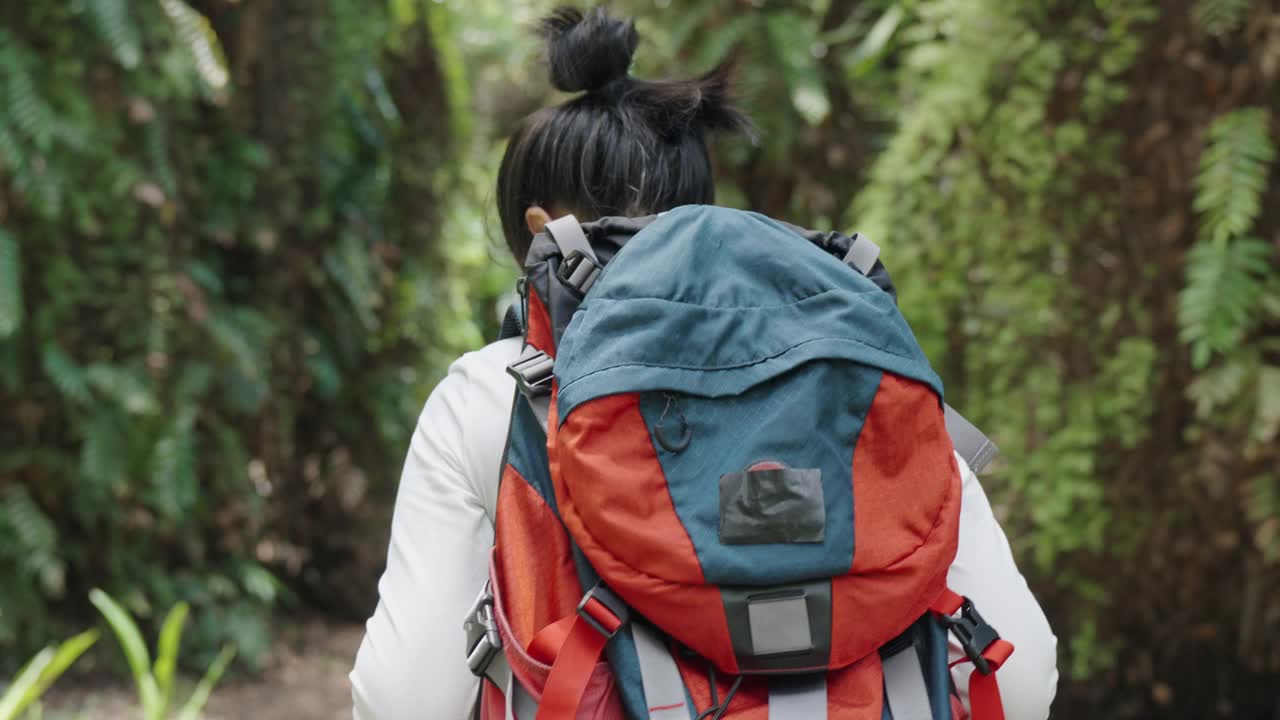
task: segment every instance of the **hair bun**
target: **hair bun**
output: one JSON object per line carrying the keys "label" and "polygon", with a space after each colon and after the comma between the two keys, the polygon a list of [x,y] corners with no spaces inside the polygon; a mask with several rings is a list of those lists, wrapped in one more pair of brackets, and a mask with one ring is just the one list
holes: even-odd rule
{"label": "hair bun", "polygon": [[540,22],[540,30],[547,43],[551,83],[558,89],[566,92],[593,91],[627,75],[639,39],[633,21],[613,19],[602,8],[594,8],[585,13],[573,8],[558,8]]}

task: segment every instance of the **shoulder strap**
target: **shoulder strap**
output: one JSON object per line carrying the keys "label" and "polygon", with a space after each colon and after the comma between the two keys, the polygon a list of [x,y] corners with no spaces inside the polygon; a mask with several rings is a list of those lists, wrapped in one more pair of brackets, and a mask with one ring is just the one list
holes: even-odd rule
{"label": "shoulder strap", "polygon": [[918,653],[914,643],[883,660],[883,672],[886,698],[893,720],[933,720],[934,716]]}
{"label": "shoulder strap", "polygon": [[509,306],[506,311],[500,329],[498,340],[503,340],[514,337],[522,337],[524,333],[524,322],[523,315],[520,304],[516,303]]}
{"label": "shoulder strap", "polygon": [[975,474],[981,473],[999,453],[997,446],[980,430],[949,405],[945,405],[944,416],[946,428],[956,450]]}
{"label": "shoulder strap", "polygon": [[852,238],[847,252],[843,260],[847,264],[853,267],[864,275],[870,275],[880,254],[880,247],[866,236],[860,233],[855,233]]}
{"label": "shoulder strap", "polygon": [[768,680],[768,720],[824,720],[828,717],[827,678],[825,673],[820,672],[807,675],[789,676],[771,676]]}
{"label": "shoulder strap", "polygon": [[545,226],[545,230],[555,242],[559,248],[563,258],[568,259],[573,252],[577,251],[599,266],[598,260],[581,226],[575,217],[570,214],[549,222]]}

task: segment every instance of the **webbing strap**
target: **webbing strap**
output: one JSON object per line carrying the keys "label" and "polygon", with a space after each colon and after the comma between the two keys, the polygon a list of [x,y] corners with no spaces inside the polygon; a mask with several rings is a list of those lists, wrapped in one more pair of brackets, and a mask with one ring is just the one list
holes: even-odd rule
{"label": "webbing strap", "polygon": [[785,677],[770,677],[768,685],[768,720],[824,720],[828,716],[827,697],[827,685],[825,672],[812,675]]}
{"label": "webbing strap", "polygon": [[690,720],[690,713],[686,702],[685,689],[677,666],[669,650],[656,631],[643,622],[635,622],[631,627],[638,658],[646,706],[651,720]]}
{"label": "webbing strap", "polygon": [[550,395],[545,395],[528,399],[532,409],[540,424],[545,433],[547,431],[548,423],[550,400]]}
{"label": "webbing strap", "polygon": [[944,421],[954,447],[975,474],[980,473],[998,454],[998,447],[980,430],[949,405],[944,405]]}
{"label": "webbing strap", "polygon": [[874,242],[862,234],[855,234],[843,261],[857,270],[864,275],[868,275],[872,271],[880,253],[880,247]]}
{"label": "webbing strap", "polygon": [[583,610],[575,616],[569,631],[552,664],[536,715],[536,720],[560,720],[577,717],[578,709],[595,667],[611,634],[616,632],[622,623],[603,603],[588,594],[583,603]]}
{"label": "webbing strap", "polygon": [[883,668],[885,695],[893,720],[933,720],[933,715],[928,692],[916,647],[911,645],[883,660]]}
{"label": "webbing strap", "polygon": [[598,260],[581,226],[574,216],[570,214],[549,222],[545,226],[545,230],[555,242],[561,251],[562,258],[566,259],[576,250],[598,265]]}
{"label": "webbing strap", "polygon": [[[1007,660],[1014,650],[1014,645],[1002,639],[996,639],[980,652],[981,657],[989,667],[989,672],[985,673],[976,668],[970,677],[969,693],[971,716],[972,720],[1005,720],[996,672]],[[931,605],[930,610],[940,615],[949,617],[961,609],[966,599],[949,589],[944,589],[937,600]],[[952,664],[971,661],[970,657]]]}
{"label": "webbing strap", "polygon": [[534,720],[538,712],[538,704],[533,698],[512,675],[506,686],[505,699],[505,720]]}

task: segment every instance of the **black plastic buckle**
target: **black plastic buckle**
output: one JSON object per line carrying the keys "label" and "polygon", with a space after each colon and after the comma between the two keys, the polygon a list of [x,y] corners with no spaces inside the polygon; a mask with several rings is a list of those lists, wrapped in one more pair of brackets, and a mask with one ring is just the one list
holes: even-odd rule
{"label": "black plastic buckle", "polygon": [[574,250],[561,263],[557,272],[558,279],[581,297],[588,292],[601,272],[602,268],[596,261],[579,250]]}
{"label": "black plastic buckle", "polygon": [[984,620],[969,598],[964,597],[959,616],[943,616],[942,621],[956,637],[968,658],[973,662],[976,669],[983,675],[989,675],[993,670],[988,660],[981,654],[1000,638],[996,629]]}
{"label": "black plastic buckle", "polygon": [[517,361],[508,366],[507,372],[514,377],[522,393],[529,397],[536,397],[550,392],[553,378],[554,359],[545,353],[531,346],[527,346]]}
{"label": "black plastic buckle", "polygon": [[484,588],[467,614],[464,624],[464,629],[467,635],[467,666],[476,677],[483,677],[491,664],[502,651],[502,643],[494,616],[493,605],[494,600],[490,586],[487,582]]}
{"label": "black plastic buckle", "polygon": [[[626,604],[603,584],[598,583],[584,595],[577,608],[576,613],[596,630],[609,640],[630,621],[630,611]],[[591,599],[596,600],[619,620],[619,625],[612,631],[608,630],[597,618],[593,616],[588,608],[588,604]]]}

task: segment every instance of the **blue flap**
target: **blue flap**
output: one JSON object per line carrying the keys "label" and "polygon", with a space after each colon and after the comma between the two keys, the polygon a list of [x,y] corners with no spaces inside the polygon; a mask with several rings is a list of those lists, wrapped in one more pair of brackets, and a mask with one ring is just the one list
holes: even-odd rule
{"label": "blue flap", "polygon": [[818,359],[842,359],[868,365],[928,384],[941,396],[942,386],[889,293],[782,224],[755,213],[711,206],[685,206],[668,212],[636,234],[608,264],[571,321],[558,350],[555,371],[559,384],[559,418],[566,418],[575,406],[596,397],[623,392],[668,390],[709,397],[734,395],[803,363]]}

